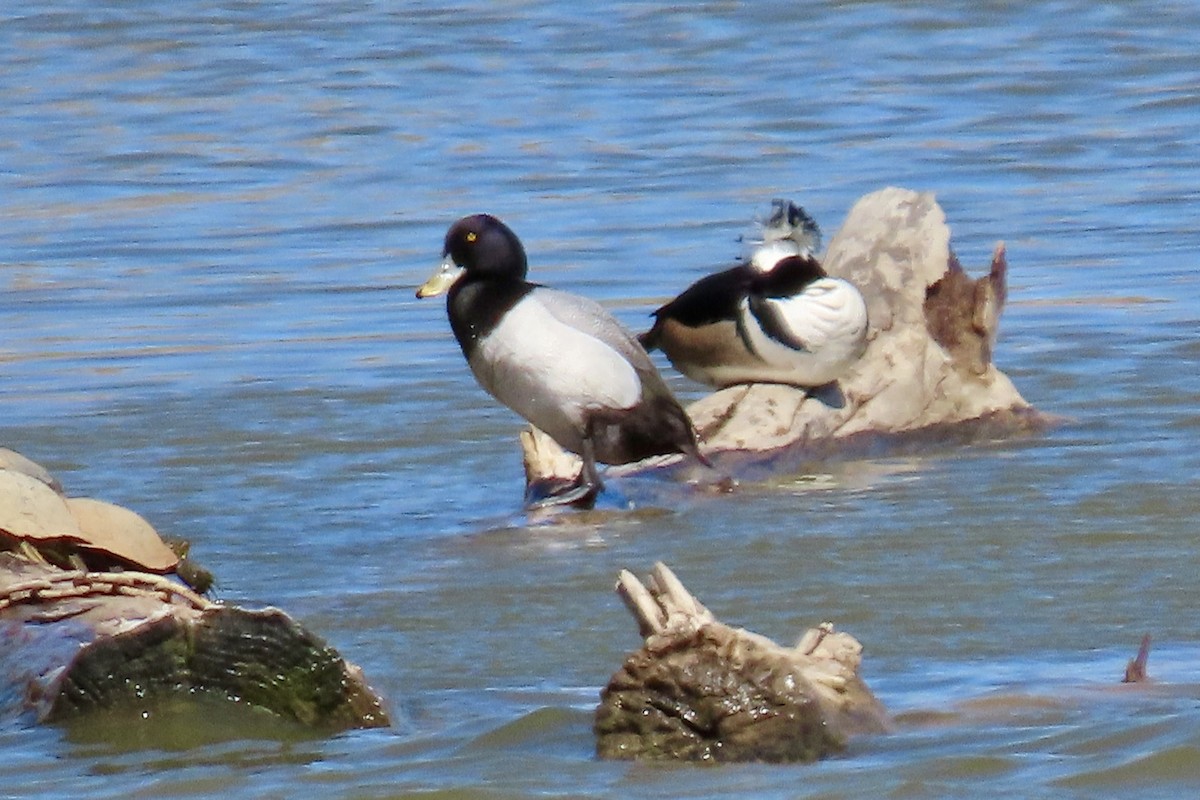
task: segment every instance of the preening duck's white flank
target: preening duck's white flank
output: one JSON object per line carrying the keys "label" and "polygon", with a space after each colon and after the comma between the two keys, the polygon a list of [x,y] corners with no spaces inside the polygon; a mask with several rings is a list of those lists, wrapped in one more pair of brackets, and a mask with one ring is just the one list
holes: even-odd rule
{"label": "preening duck's white flank", "polygon": [[[760,302],[765,309],[752,314],[749,300],[743,300],[740,309],[743,330],[750,346],[761,362],[761,368],[749,367],[759,381],[795,382],[810,386],[819,386],[836,380],[863,353],[868,319],[865,301],[854,286],[843,280],[825,277],[810,283],[800,294],[782,298],[764,298]],[[762,323],[763,312],[775,314],[787,335],[784,341],[764,330]],[[744,375],[747,367],[741,364],[737,369]]]}
{"label": "preening duck's white flank", "polygon": [[[586,411],[601,409],[619,410],[633,408],[641,399],[642,385],[634,367],[614,347],[591,334],[563,322],[548,308],[562,293],[538,287],[510,309],[474,352],[468,362],[479,383],[513,411],[528,419],[568,449],[579,453]],[[572,298],[578,307],[580,298]],[[597,304],[596,311],[605,313]]]}

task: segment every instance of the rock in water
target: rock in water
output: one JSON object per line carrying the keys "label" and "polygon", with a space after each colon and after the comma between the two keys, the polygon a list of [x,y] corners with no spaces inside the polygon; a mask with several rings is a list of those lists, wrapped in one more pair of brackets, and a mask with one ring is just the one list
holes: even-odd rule
{"label": "rock in water", "polygon": [[975,281],[966,276],[950,248],[950,234],[943,212],[932,194],[889,188],[867,195],[856,204],[828,248],[824,263],[827,272],[857,285],[868,303],[869,327],[867,350],[852,371],[839,382],[840,396],[831,402],[829,396],[775,385],[735,386],[702,399],[689,408],[708,450],[766,451],[791,446],[819,445],[871,435],[886,437],[999,418],[1019,431],[1039,417],[990,358],[1005,294],[1006,261],[1003,246],[998,246],[988,275]]}
{"label": "rock in water", "polygon": [[785,648],[760,635],[719,622],[685,588],[665,565],[658,563],[645,587],[630,572],[622,571],[617,589],[638,622],[645,645],[629,657],[603,690],[594,725],[599,756],[606,758],[725,762],[742,761],[785,762],[812,761],[843,750],[850,735],[886,730],[886,713],[859,675],[862,646],[848,634],[835,632],[829,623],[808,631],[794,648]]}

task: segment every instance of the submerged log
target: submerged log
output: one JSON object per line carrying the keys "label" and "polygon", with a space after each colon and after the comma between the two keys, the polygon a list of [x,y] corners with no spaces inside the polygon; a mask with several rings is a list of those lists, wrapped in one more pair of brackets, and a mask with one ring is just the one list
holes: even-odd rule
{"label": "submerged log", "polygon": [[787,762],[815,760],[842,751],[850,736],[887,730],[887,714],[859,675],[862,646],[850,635],[834,631],[829,622],[808,631],[794,648],[785,648],[762,636],[720,622],[686,590],[669,568],[658,562],[646,586],[624,570],[616,587],[636,620],[645,645],[629,657],[603,690],[594,725],[599,756],[606,758],[723,762],[744,761]]}
{"label": "submerged log", "polygon": [[43,468],[15,452],[0,448],[0,645],[0,719],[31,715],[37,721],[56,721],[91,710],[128,707],[201,692],[231,698],[324,731],[388,725],[388,716],[357,668],[278,609],[252,611],[216,603],[167,576],[186,566],[142,517],[123,507],[87,498],[67,498],[60,484]]}
{"label": "submerged log", "polygon": [[[1006,298],[1006,256],[1003,244],[997,245],[988,274],[974,280],[967,275],[952,252],[944,213],[932,194],[889,187],[866,196],[855,205],[824,255],[824,267],[830,275],[854,282],[867,301],[869,317],[868,347],[859,361],[836,385],[812,391],[772,383],[732,386],[703,397],[688,408],[706,454],[764,458],[792,454],[804,456],[850,453],[886,442],[929,436],[940,440],[951,430],[966,432],[978,427],[988,437],[1044,428],[1048,419],[1032,408],[991,360],[1000,317]],[[579,462],[538,431],[522,436],[528,489],[574,477]],[[608,469],[608,476],[628,475],[680,462],[679,456]]]}
{"label": "submerged log", "polygon": [[53,722],[91,710],[133,706],[203,691],[265,709],[308,726],[331,730],[388,725],[388,718],[380,700],[365,683],[360,671],[278,609],[252,611],[218,604],[167,578],[140,572],[91,572],[64,570],[28,561],[12,553],[0,553],[0,719],[29,715],[40,722]]}

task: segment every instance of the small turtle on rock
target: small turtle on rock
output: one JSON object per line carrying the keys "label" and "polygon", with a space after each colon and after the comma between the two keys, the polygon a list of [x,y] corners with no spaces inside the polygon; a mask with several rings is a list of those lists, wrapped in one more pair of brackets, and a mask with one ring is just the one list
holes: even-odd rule
{"label": "small turtle on rock", "polygon": [[182,560],[144,518],[127,508],[93,498],[67,497],[60,483],[41,466],[11,450],[0,448],[0,549],[13,550],[31,560],[51,564],[61,568],[88,571],[108,571],[116,569],[132,569],[157,574],[173,573],[192,586],[204,592],[213,581],[205,571]]}

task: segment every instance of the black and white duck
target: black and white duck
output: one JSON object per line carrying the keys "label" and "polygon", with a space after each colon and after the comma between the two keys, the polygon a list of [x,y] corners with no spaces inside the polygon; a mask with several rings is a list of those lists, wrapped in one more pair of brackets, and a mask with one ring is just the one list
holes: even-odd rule
{"label": "black and white duck", "polygon": [[661,349],[675,368],[693,380],[718,388],[744,383],[783,383],[811,389],[837,381],[865,350],[868,324],[866,304],[857,288],[849,282],[828,276],[814,254],[820,243],[819,227],[803,209],[789,201],[775,200],[771,215],[763,226],[761,243],[755,248],[748,262],[702,278],[654,313],[654,326],[638,338],[647,350]]}
{"label": "black and white duck", "polygon": [[416,292],[421,299],[447,293],[448,316],[454,334],[478,383],[491,395],[553,438],[560,446],[582,457],[583,469],[578,483],[564,492],[540,501],[534,505],[590,504],[603,487],[595,463],[626,464],[656,455],[683,453],[709,463],[699,450],[692,423],[635,337],[595,301],[526,281],[527,257],[519,238],[495,216],[479,214],[458,219],[445,235],[442,265]]}

